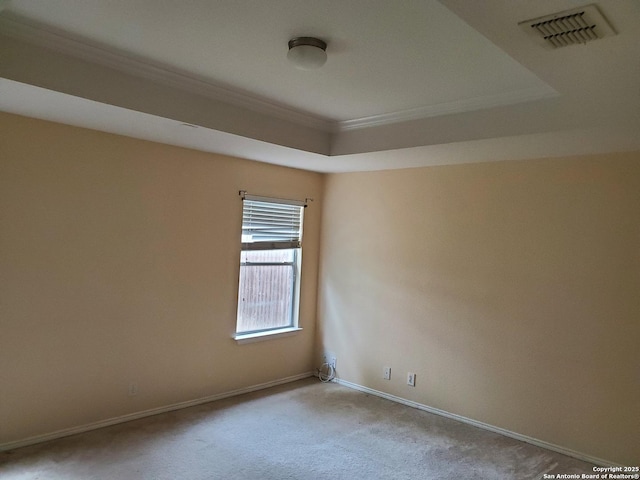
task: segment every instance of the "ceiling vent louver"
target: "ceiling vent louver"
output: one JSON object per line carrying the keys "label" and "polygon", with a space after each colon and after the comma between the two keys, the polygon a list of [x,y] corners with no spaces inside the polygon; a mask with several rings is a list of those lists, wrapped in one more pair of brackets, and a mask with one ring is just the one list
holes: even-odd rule
{"label": "ceiling vent louver", "polygon": [[534,35],[547,47],[556,48],[579,44],[584,44],[590,41],[617,34],[601,14],[596,5],[582,7],[553,14],[517,23],[527,32]]}

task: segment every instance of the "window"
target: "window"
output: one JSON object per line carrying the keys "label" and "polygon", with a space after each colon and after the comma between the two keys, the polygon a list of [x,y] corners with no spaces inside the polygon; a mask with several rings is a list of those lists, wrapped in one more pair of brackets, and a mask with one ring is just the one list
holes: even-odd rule
{"label": "window", "polygon": [[236,332],[236,339],[254,338],[272,334],[294,331],[298,326],[298,306],[300,270],[302,251],[302,231],[304,203],[295,201],[283,200],[252,196],[244,194],[243,201],[242,232]]}

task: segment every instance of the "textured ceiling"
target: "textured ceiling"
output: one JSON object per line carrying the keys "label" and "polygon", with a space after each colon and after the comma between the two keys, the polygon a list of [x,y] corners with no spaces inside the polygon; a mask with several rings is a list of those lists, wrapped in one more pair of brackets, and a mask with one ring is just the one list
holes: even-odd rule
{"label": "textured ceiling", "polygon": [[[396,3],[385,0],[234,0],[176,2],[167,0],[10,0],[0,4],[0,106],[2,110],[158,141],[319,171],[347,171],[501,159],[524,158],[640,148],[638,136],[640,103],[639,35],[633,26],[640,18],[640,10],[635,0],[610,0],[597,3],[618,34],[589,44],[551,51],[542,48],[517,26],[518,21],[582,5],[572,0],[498,0],[471,2],[464,0],[405,0]],[[297,35],[315,35],[327,41],[329,60],[321,70],[308,72],[296,70],[286,62],[286,40]]]}

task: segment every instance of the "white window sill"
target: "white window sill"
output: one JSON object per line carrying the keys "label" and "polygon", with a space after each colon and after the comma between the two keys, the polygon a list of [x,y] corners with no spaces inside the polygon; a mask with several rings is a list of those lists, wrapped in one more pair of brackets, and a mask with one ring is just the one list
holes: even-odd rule
{"label": "white window sill", "polygon": [[281,329],[245,334],[235,334],[233,337],[238,344],[250,343],[268,340],[294,335],[298,332],[302,330],[302,328],[296,327],[290,327]]}

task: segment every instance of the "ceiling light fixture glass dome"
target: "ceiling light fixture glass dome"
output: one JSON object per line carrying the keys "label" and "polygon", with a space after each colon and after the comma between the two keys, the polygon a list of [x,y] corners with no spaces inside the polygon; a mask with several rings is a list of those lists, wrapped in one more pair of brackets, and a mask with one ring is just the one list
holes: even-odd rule
{"label": "ceiling light fixture glass dome", "polygon": [[327,45],[325,41],[312,37],[297,37],[292,39],[288,42],[289,50],[287,56],[288,59],[296,68],[304,70],[310,70],[319,68],[325,64],[327,59],[326,49]]}

